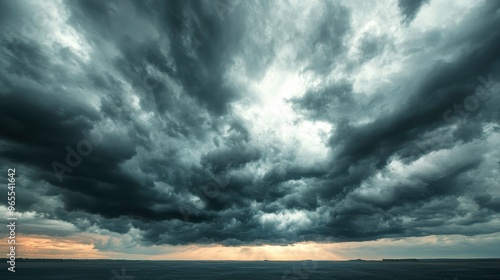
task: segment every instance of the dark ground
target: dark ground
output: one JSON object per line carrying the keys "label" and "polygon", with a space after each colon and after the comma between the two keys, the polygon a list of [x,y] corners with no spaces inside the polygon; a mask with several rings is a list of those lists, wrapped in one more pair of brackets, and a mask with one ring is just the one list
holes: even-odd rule
{"label": "dark ground", "polygon": [[79,279],[102,279],[125,280],[160,279],[228,279],[235,280],[256,279],[297,280],[312,279],[414,279],[459,280],[500,279],[500,259],[478,260],[421,260],[417,262],[389,262],[375,261],[353,262],[328,261],[280,262],[271,261],[267,262],[261,261],[240,262],[234,261],[134,261],[112,260],[30,260],[25,259],[16,261],[16,273],[7,271],[8,264],[4,261],[4,271],[0,272],[0,279],[38,280]]}

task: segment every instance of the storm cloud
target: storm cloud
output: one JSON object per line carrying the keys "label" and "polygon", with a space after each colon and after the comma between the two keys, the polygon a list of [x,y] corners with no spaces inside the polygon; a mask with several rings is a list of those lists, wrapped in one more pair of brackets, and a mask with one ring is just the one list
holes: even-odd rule
{"label": "storm cloud", "polygon": [[[500,124],[500,2],[457,1],[446,9],[441,1],[356,2],[339,1],[43,1],[0,1],[1,44],[0,55],[0,167],[18,170],[18,210],[30,216],[27,234],[64,235],[79,231],[129,235],[136,244],[209,244],[238,245],[289,244],[301,241],[330,242],[374,240],[387,237],[415,237],[452,234],[475,235],[498,232],[500,205]],[[109,244],[96,244],[96,248],[106,250]]]}

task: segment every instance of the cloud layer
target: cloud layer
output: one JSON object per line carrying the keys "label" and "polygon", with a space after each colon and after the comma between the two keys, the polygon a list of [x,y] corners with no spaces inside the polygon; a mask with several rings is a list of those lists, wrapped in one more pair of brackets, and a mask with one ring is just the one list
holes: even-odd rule
{"label": "cloud layer", "polygon": [[[182,1],[87,1],[30,1],[1,1],[0,98],[0,167],[18,169],[18,211],[31,214],[26,234],[69,235],[75,232],[128,235],[130,244],[212,244],[234,245],[289,244],[302,241],[326,242],[374,240],[389,237],[416,237],[457,234],[473,236],[498,232],[500,205],[499,107],[500,103],[500,4],[496,1],[458,1],[451,5],[437,1],[350,2],[310,1]],[[99,250],[113,250],[105,244],[96,244]]]}

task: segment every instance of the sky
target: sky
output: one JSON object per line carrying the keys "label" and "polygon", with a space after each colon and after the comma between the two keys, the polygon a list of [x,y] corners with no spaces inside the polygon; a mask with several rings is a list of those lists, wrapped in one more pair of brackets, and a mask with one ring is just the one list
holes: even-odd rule
{"label": "sky", "polygon": [[[384,1],[256,1],[222,0],[172,1],[58,1],[0,0],[0,169],[7,182],[7,168],[16,168],[16,205],[18,256],[36,258],[77,258],[258,260],[262,259],[291,260],[316,259],[326,260],[399,258],[500,257],[500,144],[500,1]],[[7,189],[3,189],[0,204],[0,218],[7,220]],[[0,249],[7,252],[7,230],[1,230]]]}

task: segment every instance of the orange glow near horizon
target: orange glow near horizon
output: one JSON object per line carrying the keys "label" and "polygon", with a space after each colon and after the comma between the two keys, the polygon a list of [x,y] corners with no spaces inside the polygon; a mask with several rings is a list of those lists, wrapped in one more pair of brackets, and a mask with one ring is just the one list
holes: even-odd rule
{"label": "orange glow near horizon", "polygon": [[[17,237],[16,252],[18,258],[93,259],[137,259],[160,260],[265,260],[303,260],[305,259],[338,260],[344,259],[342,257],[326,250],[329,244],[305,243],[301,243],[284,246],[269,245],[257,246],[248,246],[228,247],[220,245],[185,245],[173,246],[169,245],[157,246],[152,246],[156,249],[160,249],[164,247],[166,251],[172,251],[174,252],[151,255],[141,254],[131,254],[112,252],[104,252],[96,249],[92,243],[84,236],[58,237],[51,237],[39,235],[30,235]],[[7,251],[7,238],[0,239],[0,250]]]}
{"label": "orange glow near horizon", "polygon": [[[16,239],[16,254],[18,258],[52,258],[83,259],[104,258],[106,257],[96,250],[92,244],[87,244],[81,243],[73,238],[59,237],[35,236],[23,237],[19,235]],[[3,245],[7,243],[7,237],[1,240],[0,250],[1,248],[3,252],[7,250],[7,246]]]}
{"label": "orange glow near horizon", "polygon": [[[500,239],[500,233],[489,234],[473,237],[460,235],[413,237],[394,239],[388,238],[370,241],[360,242],[325,243],[303,242],[285,246],[266,245],[260,246],[241,246],[229,247],[215,244],[207,245],[169,245],[143,246],[138,244],[131,246],[121,246],[111,247],[106,250],[99,250],[103,244],[112,243],[109,236],[87,233],[82,233],[63,237],[54,237],[42,235],[18,235],[16,239],[16,258],[79,259],[120,259],[143,260],[237,260],[241,261],[260,260],[281,260],[288,261],[309,259],[314,260],[343,260],[360,258],[379,259],[386,257],[415,257],[420,258],[429,257],[429,255],[407,255],[417,249],[423,249],[433,253],[437,248],[444,250],[455,249],[457,244],[469,244],[473,247],[482,242],[483,246],[494,247]],[[0,243],[0,252],[8,252],[7,238],[1,238]]]}
{"label": "orange glow near horizon", "polygon": [[175,259],[194,260],[192,259],[205,260],[277,260],[302,260],[306,259],[325,260],[342,260],[342,257],[326,251],[326,244],[306,243],[301,243],[285,246],[268,245],[258,246],[250,246],[228,247],[218,245],[206,247],[202,247],[197,245],[193,245],[189,246],[180,252],[171,254]]}

